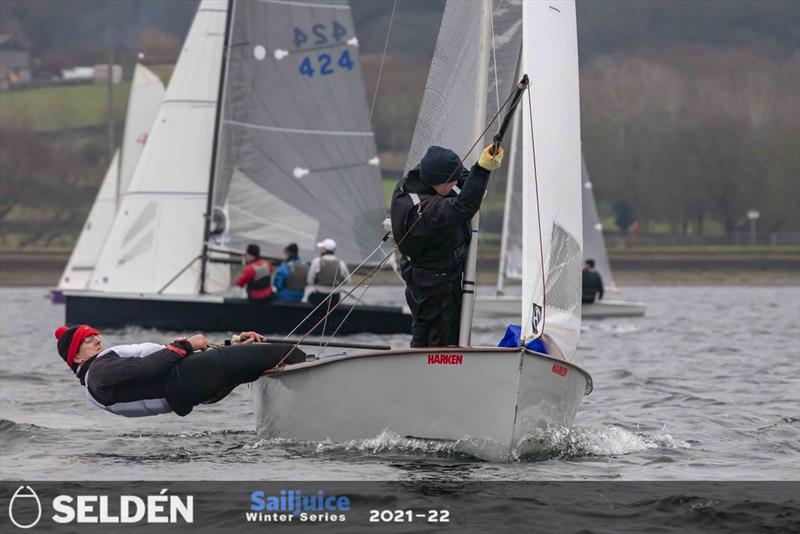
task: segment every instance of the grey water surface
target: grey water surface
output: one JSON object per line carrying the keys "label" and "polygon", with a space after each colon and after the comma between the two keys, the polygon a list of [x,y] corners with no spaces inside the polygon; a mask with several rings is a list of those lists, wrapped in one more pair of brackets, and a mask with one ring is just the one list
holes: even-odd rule
{"label": "grey water surface", "polygon": [[[646,301],[648,308],[645,318],[584,321],[576,362],[594,375],[594,392],[584,399],[573,428],[553,428],[541,434],[534,448],[509,458],[492,458],[478,447],[404,439],[388,429],[374,438],[343,443],[259,439],[255,433],[250,388],[244,385],[219,404],[200,406],[186,418],[171,415],[128,419],[103,412],[89,404],[80,385],[57,355],[53,330],[64,321],[64,306],[51,304],[45,288],[3,288],[0,297],[0,479],[51,480],[196,480],[440,480],[800,480],[800,287],[629,287],[613,298]],[[104,332],[107,346],[124,342],[169,341],[179,333],[132,329]],[[497,344],[508,321],[499,319],[476,322],[473,344]],[[408,337],[359,335],[348,340],[404,345]],[[401,298],[398,289],[380,288],[384,300]],[[231,333],[213,333],[209,337],[218,341]]]}

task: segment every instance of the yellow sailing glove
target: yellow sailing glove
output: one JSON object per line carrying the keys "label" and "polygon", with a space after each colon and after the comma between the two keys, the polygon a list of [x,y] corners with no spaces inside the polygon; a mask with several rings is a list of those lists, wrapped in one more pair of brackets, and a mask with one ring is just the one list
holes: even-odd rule
{"label": "yellow sailing glove", "polygon": [[490,171],[495,170],[500,167],[504,153],[503,147],[499,147],[497,154],[492,155],[491,153],[492,145],[488,145],[483,151],[478,161],[478,165],[485,169]]}

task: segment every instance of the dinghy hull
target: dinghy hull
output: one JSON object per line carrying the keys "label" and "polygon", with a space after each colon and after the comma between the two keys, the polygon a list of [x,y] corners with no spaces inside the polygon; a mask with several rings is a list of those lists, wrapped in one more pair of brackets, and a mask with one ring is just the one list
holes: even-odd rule
{"label": "dinghy hull", "polygon": [[[289,334],[315,307],[307,303],[273,301],[269,304],[252,303],[244,299],[226,299],[221,297],[203,296],[144,295],[116,293],[66,292],[66,324],[89,324],[98,328],[121,328],[132,326],[164,330],[221,332],[251,330],[266,334]],[[358,305],[345,322],[345,318],[352,308],[344,303],[332,313],[325,325],[325,332],[331,334],[341,325],[337,335],[344,335],[369,332],[379,334],[411,333],[411,316],[398,307]],[[324,314],[325,310],[321,308],[297,330],[304,335]],[[322,324],[314,335],[322,335]]]}
{"label": "dinghy hull", "polygon": [[[584,371],[570,363],[525,350],[513,349],[448,347],[354,353],[286,367],[283,371],[260,378],[253,389],[258,434],[265,438],[286,438],[315,441],[329,440],[338,441],[373,438],[387,429],[404,437],[438,440],[475,439],[508,453],[534,431],[552,425],[571,425],[583,396],[591,391],[591,377]],[[314,354],[314,347],[307,347],[307,352]]]}
{"label": "dinghy hull", "polygon": [[[615,317],[639,317],[645,315],[646,307],[644,303],[635,301],[601,300],[591,304],[582,304],[581,315],[583,319],[595,319]],[[475,311],[475,316],[483,318],[504,317],[519,317],[521,308],[521,299],[517,296],[478,296]]]}

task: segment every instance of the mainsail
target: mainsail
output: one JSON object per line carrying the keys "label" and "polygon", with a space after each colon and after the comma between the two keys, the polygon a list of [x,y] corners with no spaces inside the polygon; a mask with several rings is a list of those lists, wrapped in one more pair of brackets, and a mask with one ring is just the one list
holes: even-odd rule
{"label": "mainsail", "polygon": [[219,244],[242,250],[248,243],[259,243],[263,255],[279,256],[285,245],[296,241],[305,257],[317,254],[315,243],[329,236],[338,242],[337,255],[348,262],[358,263],[380,243],[385,210],[379,165],[359,61],[358,44],[348,3],[344,0],[263,0],[235,3],[224,92],[223,118],[219,135],[220,147],[213,192],[215,212],[218,216],[211,238]]}
{"label": "mainsail", "polygon": [[[196,294],[199,288],[200,262],[195,261],[202,252],[202,240],[208,191],[208,183],[227,8],[225,0],[203,0],[198,9],[149,137],[102,252],[90,286],[93,290],[150,293],[163,292],[169,294]],[[229,282],[228,277],[212,271],[207,284],[214,288],[225,288]],[[214,269],[223,269],[217,263]]]}
{"label": "mainsail", "polygon": [[[482,131],[506,99],[517,80],[515,76],[519,57],[522,31],[520,0],[500,0],[493,2],[463,2],[450,0],[446,4],[434,54],[405,169],[406,173],[418,164],[429,146],[438,145],[451,149],[465,159],[465,166],[469,167],[476,161],[485,145],[483,138],[467,157],[467,152],[477,140],[476,133]],[[480,50],[480,39],[475,38],[482,30],[483,9],[490,8],[489,50]],[[480,72],[478,57],[488,55],[489,71]],[[480,83],[483,87],[485,116],[477,117],[481,90]],[[489,128],[488,137],[494,132]]]}
{"label": "mainsail", "polygon": [[581,166],[578,58],[575,1],[571,0],[555,0],[546,2],[523,2],[523,25],[522,70],[531,77],[530,98],[533,106],[523,105],[522,144],[523,222],[522,237],[524,250],[522,286],[522,340],[526,341],[541,336],[549,352],[569,359],[577,347],[580,330],[581,310],[582,219],[581,208]]}
{"label": "mainsail", "polygon": [[118,149],[112,159],[84,226],[59,283],[59,289],[84,289],[88,287],[100,253],[116,215],[119,200],[126,190],[145,144],[164,93],[164,87],[159,78],[143,65],[137,63],[132,80],[122,145],[122,155]]}
{"label": "mainsail", "polygon": [[582,157],[583,211],[583,223],[584,257],[595,261],[595,268],[600,274],[607,289],[615,286],[603,236],[603,228],[600,221],[591,182],[586,163],[585,157]]}

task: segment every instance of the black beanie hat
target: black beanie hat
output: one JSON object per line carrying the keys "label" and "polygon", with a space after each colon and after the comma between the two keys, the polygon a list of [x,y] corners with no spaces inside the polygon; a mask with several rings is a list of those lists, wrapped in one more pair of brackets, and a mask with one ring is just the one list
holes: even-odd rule
{"label": "black beanie hat", "polygon": [[425,183],[429,185],[436,185],[458,180],[461,176],[463,165],[458,155],[451,150],[438,146],[431,146],[422,159],[420,165],[420,176]]}
{"label": "black beanie hat", "polygon": [[253,256],[257,258],[260,257],[260,249],[259,245],[255,244],[251,244],[247,246],[246,252],[247,254]]}
{"label": "black beanie hat", "polygon": [[299,248],[297,244],[295,243],[291,243],[284,249],[289,255],[294,257],[298,256],[299,252]]}

